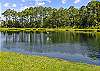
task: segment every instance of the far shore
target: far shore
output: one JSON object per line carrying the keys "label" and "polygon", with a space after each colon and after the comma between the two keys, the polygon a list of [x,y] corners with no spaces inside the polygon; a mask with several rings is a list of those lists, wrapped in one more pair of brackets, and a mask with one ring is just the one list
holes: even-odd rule
{"label": "far shore", "polygon": [[10,32],[8,31],[17,32],[23,31],[28,32],[33,32],[37,31],[42,32],[46,32],[59,31],[64,31],[77,32],[100,32],[100,29],[80,29],[66,28],[0,28],[0,32],[6,32],[6,31]]}

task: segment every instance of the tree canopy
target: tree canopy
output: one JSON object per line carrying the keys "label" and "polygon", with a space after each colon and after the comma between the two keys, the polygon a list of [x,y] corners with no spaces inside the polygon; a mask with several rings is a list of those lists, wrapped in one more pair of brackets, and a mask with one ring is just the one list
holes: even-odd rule
{"label": "tree canopy", "polygon": [[70,6],[67,10],[66,8],[62,8],[56,9],[57,8],[45,7],[40,6],[38,7],[31,7],[24,10],[20,12],[18,12],[14,10],[8,9],[1,14],[6,18],[6,21],[3,21],[1,25],[1,27],[6,27],[13,28],[11,27],[20,28],[50,28],[65,27],[69,27],[67,26],[74,28],[87,28],[91,27],[100,28],[100,2],[98,1],[92,1],[88,3],[87,6],[82,6],[82,7],[78,9],[73,6]]}

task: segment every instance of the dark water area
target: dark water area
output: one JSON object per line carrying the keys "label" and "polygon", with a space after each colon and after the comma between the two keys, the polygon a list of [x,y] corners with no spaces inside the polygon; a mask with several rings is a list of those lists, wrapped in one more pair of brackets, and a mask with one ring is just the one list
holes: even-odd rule
{"label": "dark water area", "polygon": [[42,33],[38,32],[0,32],[0,51],[4,51],[15,52],[27,54],[32,55],[46,56],[51,57],[58,58],[70,61],[81,62],[85,63],[90,64],[100,65],[100,33],[84,33],[68,32],[46,32]]}

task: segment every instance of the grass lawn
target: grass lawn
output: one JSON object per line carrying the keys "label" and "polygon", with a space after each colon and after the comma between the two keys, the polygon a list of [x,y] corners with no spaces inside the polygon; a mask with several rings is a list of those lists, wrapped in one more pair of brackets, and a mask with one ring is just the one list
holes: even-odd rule
{"label": "grass lawn", "polygon": [[22,54],[11,52],[0,52],[0,71],[100,71],[100,66],[91,65],[83,64],[84,63],[70,62],[54,58],[45,57],[41,56],[34,56]]}

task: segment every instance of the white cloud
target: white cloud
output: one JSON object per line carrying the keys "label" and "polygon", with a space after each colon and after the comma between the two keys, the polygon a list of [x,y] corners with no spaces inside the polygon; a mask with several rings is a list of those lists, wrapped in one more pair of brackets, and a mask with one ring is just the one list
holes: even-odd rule
{"label": "white cloud", "polygon": [[75,0],[74,2],[75,4],[80,2],[80,0]]}
{"label": "white cloud", "polygon": [[25,2],[25,0],[22,0],[22,2]]}
{"label": "white cloud", "polygon": [[23,6],[25,7],[22,7],[18,10],[21,11],[25,9],[30,7],[27,6]]}
{"label": "white cloud", "polygon": [[21,8],[16,11],[20,11],[21,13],[21,11],[26,9],[30,7],[35,7],[31,5],[32,6],[27,6],[19,7]]}
{"label": "white cloud", "polygon": [[1,2],[0,4],[0,18],[1,16]]}
{"label": "white cloud", "polygon": [[51,0],[35,0],[35,6],[43,6],[47,3],[45,2],[51,3]]}
{"label": "white cloud", "polygon": [[15,2],[13,5],[12,3],[12,7],[16,7],[16,6]]}
{"label": "white cloud", "polygon": [[45,4],[45,2],[39,2],[38,1],[37,6],[44,6]]}
{"label": "white cloud", "polygon": [[35,0],[35,6],[44,6],[45,4],[46,3],[42,0]]}
{"label": "white cloud", "polygon": [[[43,6],[47,3],[45,2],[51,3],[51,0],[32,0],[35,1],[35,5],[27,6],[23,6],[23,4],[19,4],[22,6],[18,11],[21,11],[27,8],[32,7],[39,6]],[[28,1],[33,1],[31,0],[30,0]]]}
{"label": "white cloud", "polygon": [[2,16],[3,10],[2,12],[1,6],[2,6],[0,2],[0,17],[1,19],[0,20],[4,20],[6,19]]}
{"label": "white cloud", "polygon": [[51,0],[46,0],[50,3],[51,3]]}
{"label": "white cloud", "polygon": [[14,3],[4,3],[4,5],[3,6],[8,8],[12,7],[16,7],[16,4]]}
{"label": "white cloud", "polygon": [[[51,0],[29,0],[27,1],[31,1],[35,2],[35,6],[43,6],[47,3],[45,2],[51,3]],[[26,0],[21,0],[22,2],[26,2]]]}
{"label": "white cloud", "polygon": [[67,1],[68,0],[62,0],[62,4],[65,4]]}
{"label": "white cloud", "polygon": [[11,5],[9,3],[5,3],[4,6],[5,7],[9,7]]}

